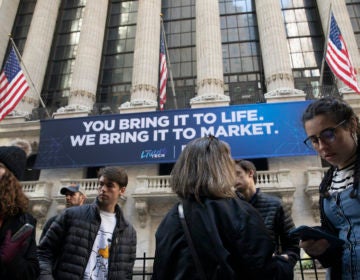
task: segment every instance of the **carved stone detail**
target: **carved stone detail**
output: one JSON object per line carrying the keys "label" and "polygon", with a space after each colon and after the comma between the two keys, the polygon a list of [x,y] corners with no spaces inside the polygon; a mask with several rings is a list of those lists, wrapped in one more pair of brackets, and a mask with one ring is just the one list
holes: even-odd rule
{"label": "carved stone detail", "polygon": [[69,98],[74,97],[80,96],[83,97],[90,99],[94,103],[96,99],[95,94],[92,93],[84,90],[73,90],[75,91],[71,91],[69,95]]}
{"label": "carved stone detail", "polygon": [[91,109],[90,107],[82,105],[69,105],[65,107],[60,107],[57,111],[57,113],[63,113],[79,111],[89,112]]}
{"label": "carved stone detail", "polygon": [[266,79],[266,84],[267,86],[273,82],[275,82],[277,80],[283,80],[294,81],[293,75],[290,73],[277,73],[272,75]]}
{"label": "carved stone detail", "polygon": [[139,85],[132,86],[131,91],[131,92],[140,91],[144,90],[149,91],[155,94],[157,93],[158,89],[155,87],[151,85],[147,84],[137,84]]}
{"label": "carved stone detail", "polygon": [[228,102],[230,101],[230,97],[226,95],[212,94],[208,94],[206,95],[200,95],[195,97],[190,100],[190,104],[201,102],[213,102],[215,101]]}
{"label": "carved stone detail", "polygon": [[314,187],[315,186],[308,186],[307,188],[306,186],[305,192],[309,199],[310,199],[311,205],[311,211],[314,219],[318,224],[320,221],[319,200],[319,190],[318,186]]}
{"label": "carved stone detail", "polygon": [[279,97],[291,95],[296,95],[305,96],[305,95],[304,91],[292,88],[278,88],[278,89],[271,91],[265,94],[265,98],[274,97]]}
{"label": "carved stone detail", "polygon": [[30,199],[30,204],[31,214],[37,219],[37,223],[40,228],[42,228],[46,220],[46,216],[51,203],[49,202],[51,201],[31,201]]}
{"label": "carved stone detail", "polygon": [[121,104],[120,108],[130,108],[134,107],[149,106],[157,106],[157,102],[152,100],[144,99],[142,100],[133,100],[129,102],[124,102],[126,103]]}
{"label": "carved stone detail", "polygon": [[140,224],[140,225],[143,229],[146,225],[148,213],[148,204],[145,200],[135,201],[135,208],[137,211]]}
{"label": "carved stone detail", "polygon": [[209,79],[204,79],[198,82],[197,85],[198,89],[208,85],[211,85],[219,87],[224,88],[224,82],[222,80],[213,78],[207,78]]}
{"label": "carved stone detail", "polygon": [[21,102],[31,104],[33,104],[34,107],[38,107],[39,105],[39,100],[25,95],[21,100]]}

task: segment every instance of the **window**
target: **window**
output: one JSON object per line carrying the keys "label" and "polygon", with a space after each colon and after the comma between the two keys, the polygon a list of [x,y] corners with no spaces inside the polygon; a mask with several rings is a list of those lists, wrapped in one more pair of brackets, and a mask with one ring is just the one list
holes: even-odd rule
{"label": "window", "polygon": [[48,109],[53,112],[57,110],[59,107],[66,106],[72,79],[73,70],[77,48],[79,42],[81,26],[85,2],[87,1],[83,0],[72,1],[68,0],[62,2],[60,7],[56,29],[54,36],[53,44],[50,56],[42,93],[42,97]]}
{"label": "window", "polygon": [[109,2],[108,15],[108,22],[106,27],[100,74],[99,81],[99,85],[96,97],[97,105],[101,107],[110,107],[113,113],[118,112],[118,107],[123,103],[129,100],[133,67],[133,56],[135,44],[136,24],[138,5],[138,1],[125,1],[113,0]]}
{"label": "window", "polygon": [[264,81],[264,77],[262,68],[257,21],[255,10],[255,1],[251,0],[219,0],[220,14],[220,18],[222,42],[223,62],[226,88],[231,99],[232,104],[250,103],[254,103],[263,101]]}

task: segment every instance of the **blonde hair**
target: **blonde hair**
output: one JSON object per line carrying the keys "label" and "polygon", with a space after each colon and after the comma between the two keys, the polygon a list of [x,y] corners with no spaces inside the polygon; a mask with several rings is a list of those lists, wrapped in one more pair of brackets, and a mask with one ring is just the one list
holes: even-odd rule
{"label": "blonde hair", "polygon": [[236,178],[235,171],[235,164],[231,156],[229,145],[225,142],[219,140],[213,136],[198,138],[190,142],[185,148],[179,157],[171,173],[172,177],[170,183],[173,190],[180,198],[185,199],[195,195],[196,200],[200,202],[202,197],[215,198],[228,198],[235,197],[234,186]]}

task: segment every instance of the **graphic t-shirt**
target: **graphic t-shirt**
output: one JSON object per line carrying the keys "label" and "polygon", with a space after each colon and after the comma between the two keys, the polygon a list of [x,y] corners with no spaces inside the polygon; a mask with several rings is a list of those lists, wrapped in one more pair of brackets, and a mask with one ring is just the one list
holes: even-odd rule
{"label": "graphic t-shirt", "polygon": [[101,279],[107,279],[108,271],[108,262],[113,232],[116,224],[116,220],[115,213],[111,213],[103,211],[100,211],[101,220],[101,224],[95,240],[93,246],[92,250],[87,266],[85,270],[84,279],[88,280]]}

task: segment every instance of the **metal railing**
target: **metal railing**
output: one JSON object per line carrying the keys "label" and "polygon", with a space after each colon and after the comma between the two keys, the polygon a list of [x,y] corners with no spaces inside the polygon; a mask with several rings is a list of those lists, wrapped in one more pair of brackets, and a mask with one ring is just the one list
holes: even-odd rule
{"label": "metal railing", "polygon": [[[295,275],[294,279],[299,280],[307,280],[311,279],[318,280],[323,280],[325,276],[325,270],[319,266],[319,263],[315,260],[311,258],[301,258],[295,267],[294,273]],[[145,280],[151,279],[153,269],[152,269],[154,257],[148,257],[144,252],[142,257],[137,257],[133,273],[133,280]]]}
{"label": "metal railing", "polygon": [[311,86],[302,88],[302,89],[306,95],[306,99],[308,100],[317,99],[324,97],[334,97],[341,98],[341,96],[338,89],[337,89],[336,85],[324,85],[322,86]]}

